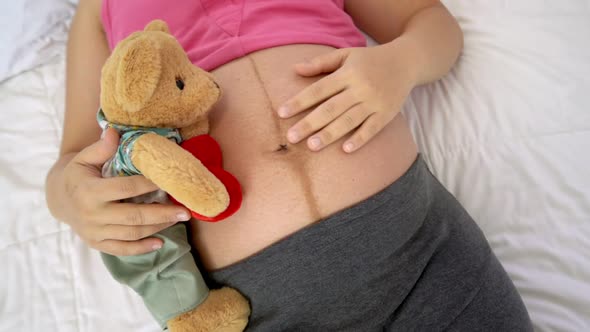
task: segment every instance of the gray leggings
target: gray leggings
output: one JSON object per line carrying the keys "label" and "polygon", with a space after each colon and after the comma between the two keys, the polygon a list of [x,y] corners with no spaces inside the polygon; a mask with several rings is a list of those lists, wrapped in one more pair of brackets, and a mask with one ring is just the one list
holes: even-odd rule
{"label": "gray leggings", "polygon": [[235,264],[209,274],[209,283],[230,285],[240,291],[251,301],[252,311],[247,331],[532,331],[530,319],[522,301],[513,284],[490,248],[480,229],[452,195],[433,176],[419,157],[412,166],[400,179],[372,197],[293,234],[255,255]]}

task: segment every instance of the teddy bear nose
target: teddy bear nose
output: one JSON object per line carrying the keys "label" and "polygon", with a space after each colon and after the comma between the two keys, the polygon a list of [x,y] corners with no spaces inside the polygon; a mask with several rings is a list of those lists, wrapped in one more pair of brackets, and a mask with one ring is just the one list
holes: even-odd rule
{"label": "teddy bear nose", "polygon": [[183,90],[184,88],[184,84],[183,80],[179,79],[176,79],[176,87],[177,85],[178,89]]}

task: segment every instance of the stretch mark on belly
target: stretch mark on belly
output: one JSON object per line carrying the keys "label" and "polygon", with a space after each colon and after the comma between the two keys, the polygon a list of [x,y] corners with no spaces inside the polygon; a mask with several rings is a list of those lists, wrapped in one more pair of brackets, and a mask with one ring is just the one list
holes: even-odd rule
{"label": "stretch mark on belly", "polygon": [[[265,83],[261,76],[257,65],[251,55],[247,56],[251,63],[257,80],[259,81],[261,85],[268,103],[268,107],[270,111],[272,119],[275,125],[275,135],[278,146],[272,153],[282,155],[283,161],[288,161],[288,164],[296,175],[300,183],[301,188],[311,216],[316,222],[322,218],[316,199],[313,193],[313,185],[308,173],[308,166],[310,157],[307,151],[301,151],[308,148],[303,144],[298,146],[289,145],[286,139],[287,123],[278,118],[276,110],[277,108],[269,94]],[[293,149],[289,149],[289,146],[293,146]]]}

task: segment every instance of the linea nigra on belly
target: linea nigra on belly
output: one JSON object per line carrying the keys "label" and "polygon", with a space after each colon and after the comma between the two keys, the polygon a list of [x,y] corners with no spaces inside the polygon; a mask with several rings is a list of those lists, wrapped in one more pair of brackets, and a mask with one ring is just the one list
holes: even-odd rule
{"label": "linea nigra on belly", "polygon": [[253,68],[256,77],[263,89],[268,103],[268,108],[273,121],[275,124],[275,132],[274,130],[275,139],[279,142],[278,146],[272,153],[284,154],[291,169],[297,174],[304,196],[305,202],[309,208],[311,216],[316,220],[320,220],[322,216],[313,193],[313,185],[307,170],[308,166],[309,156],[304,153],[298,153],[294,151],[290,153],[289,146],[285,136],[285,135],[280,134],[286,131],[287,128],[282,128],[284,125],[279,118],[273,101],[268,92],[264,81],[262,78],[255,62],[251,55],[247,55]]}

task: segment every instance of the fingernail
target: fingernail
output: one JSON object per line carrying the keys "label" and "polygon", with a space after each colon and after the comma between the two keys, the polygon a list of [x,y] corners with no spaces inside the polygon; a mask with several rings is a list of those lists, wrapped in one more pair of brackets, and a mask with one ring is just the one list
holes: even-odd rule
{"label": "fingernail", "polygon": [[320,147],[321,143],[321,141],[318,137],[314,137],[310,139],[309,144],[312,149],[316,149]]}
{"label": "fingernail", "polygon": [[160,244],[155,244],[153,245],[152,246],[152,250],[158,250],[162,248],[162,245]]}
{"label": "fingernail", "polygon": [[300,137],[298,133],[294,130],[289,130],[287,136],[288,139],[290,143],[294,143],[298,142]]}
{"label": "fingernail", "polygon": [[278,109],[278,113],[280,117],[287,117],[289,115],[289,111],[288,107],[284,106],[282,106]]}
{"label": "fingernail", "polygon": [[191,218],[190,217],[186,212],[181,212],[176,215],[176,216],[179,221],[187,221]]}
{"label": "fingernail", "polygon": [[344,145],[344,150],[347,152],[352,152],[354,148],[354,144],[350,142]]}

